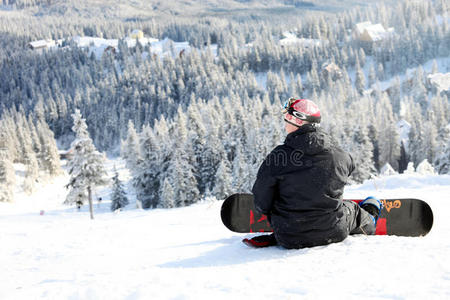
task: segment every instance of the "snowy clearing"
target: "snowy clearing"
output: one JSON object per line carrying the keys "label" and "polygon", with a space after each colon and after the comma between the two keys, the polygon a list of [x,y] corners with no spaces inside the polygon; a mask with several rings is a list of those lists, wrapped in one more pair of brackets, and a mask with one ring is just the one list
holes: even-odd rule
{"label": "snowy clearing", "polygon": [[[411,197],[425,199],[434,210],[435,222],[432,231],[425,237],[415,238],[380,236],[353,236],[339,244],[300,250],[286,250],[279,247],[252,249],[242,244],[240,239],[254,235],[229,232],[221,223],[219,214],[222,201],[206,202],[183,208],[172,209],[138,210],[130,194],[131,205],[118,214],[109,211],[108,189],[99,190],[96,195],[104,198],[101,204],[95,203],[95,220],[91,221],[86,205],[79,213],[75,208],[61,205],[67,192],[62,186],[67,182],[67,174],[44,186],[32,196],[18,195],[14,204],[0,203],[0,264],[2,268],[0,275],[0,299],[242,299],[247,298],[284,299],[333,298],[368,299],[392,298],[399,299],[450,299],[450,198],[450,176],[391,175],[389,176],[346,188],[345,198],[360,198],[370,195],[386,197]],[[110,171],[115,162],[124,181],[129,179],[121,161],[109,162]]]}

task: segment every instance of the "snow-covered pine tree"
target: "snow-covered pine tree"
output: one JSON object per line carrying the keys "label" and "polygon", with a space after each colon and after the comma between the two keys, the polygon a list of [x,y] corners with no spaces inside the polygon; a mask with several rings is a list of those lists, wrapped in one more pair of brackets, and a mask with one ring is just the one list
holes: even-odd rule
{"label": "snow-covered pine tree", "polygon": [[208,185],[207,181],[211,179],[201,175],[207,170],[204,170],[210,166],[205,166],[205,163],[202,159],[202,154],[203,156],[206,140],[206,129],[204,125],[199,111],[198,111],[196,103],[192,103],[188,109],[188,123],[187,127],[189,128],[188,139],[188,144],[190,144],[192,148],[193,156],[191,160],[193,166],[194,174],[198,183],[198,188],[200,193],[204,194]]}
{"label": "snow-covered pine tree", "polygon": [[319,79],[317,63],[314,61],[311,68],[310,72],[307,73],[308,88],[312,91],[318,91],[320,88],[320,79]]}
{"label": "snow-covered pine tree", "polygon": [[368,83],[370,88],[376,81],[377,79],[377,77],[375,69],[374,63],[372,63],[369,68],[368,79]]}
{"label": "snow-covered pine tree", "polygon": [[386,163],[380,170],[380,174],[384,176],[389,176],[398,174],[392,167],[389,163]]}
{"label": "snow-covered pine tree", "polygon": [[432,66],[431,74],[434,74],[439,72],[438,65],[436,59],[433,59]]}
{"label": "snow-covered pine tree", "polygon": [[450,124],[440,130],[438,140],[439,140],[436,152],[438,154],[434,162],[435,168],[439,174],[450,174]]}
{"label": "snow-covered pine tree", "polygon": [[214,188],[212,192],[212,195],[217,199],[225,199],[225,197],[230,196],[233,191],[232,183],[231,172],[228,160],[227,159],[223,159],[220,163],[219,167],[217,170],[215,177],[215,183]]}
{"label": "snow-covered pine tree", "polygon": [[160,175],[162,171],[163,155],[165,154],[161,148],[153,131],[150,127],[146,125],[143,128],[139,136],[140,152],[142,157],[142,161],[138,165],[137,169],[133,173],[133,185],[136,191],[137,205],[144,208],[156,208],[160,200],[159,190],[160,188]]}
{"label": "snow-covered pine tree", "polygon": [[416,70],[413,78],[412,89],[413,90],[409,91],[412,95],[415,101],[419,103],[422,109],[422,111],[426,111],[428,104],[427,90],[425,86],[425,73],[422,66],[419,66]]}
{"label": "snow-covered pine tree", "polygon": [[425,123],[425,119],[421,112],[420,106],[416,103],[409,108],[410,112],[410,120],[411,128],[409,134],[409,147],[410,159],[416,166],[425,159],[427,158],[426,153],[422,150],[426,147],[425,142],[425,137],[426,133],[425,133],[423,124]]}
{"label": "snow-covered pine tree", "polygon": [[[437,154],[436,152],[438,145],[438,133],[437,129],[434,124],[432,116],[429,116],[429,120],[422,124],[423,128],[426,133],[424,137],[424,144],[422,148],[422,150],[426,156],[426,157],[429,162],[433,162],[435,159]],[[429,115],[433,115],[434,114],[430,111],[429,110]]]}
{"label": "snow-covered pine tree", "polygon": [[23,187],[24,191],[29,194],[33,193],[36,187],[36,183],[39,177],[39,167],[37,158],[35,153],[32,147],[32,139],[27,127],[18,128],[18,133],[20,137],[21,144],[22,150],[22,156],[23,154],[22,160],[26,166],[25,181],[24,179]]}
{"label": "snow-covered pine tree", "polygon": [[223,145],[224,141],[220,139],[219,134],[220,130],[220,119],[216,118],[216,122],[212,121],[212,122],[208,127],[207,135],[205,140],[207,141],[203,149],[204,151],[201,156],[200,159],[202,163],[201,176],[203,178],[205,186],[205,191],[212,190],[216,183],[216,179],[215,175],[222,159],[227,159],[226,156],[227,156]]}
{"label": "snow-covered pine tree", "polygon": [[[195,178],[192,166],[189,162],[189,158],[187,157],[184,149],[181,147],[175,149],[167,170],[165,174],[168,181],[172,186],[173,191],[175,195],[175,202],[177,207],[183,206],[187,206],[194,203],[198,201],[200,194],[197,187],[197,182]],[[168,207],[166,203],[162,203],[162,207]]]}
{"label": "snow-covered pine tree", "polygon": [[160,196],[160,202],[159,206],[163,208],[172,208],[176,207],[176,203],[175,201],[176,195],[172,185],[167,177],[162,181],[160,192],[159,190]]}
{"label": "snow-covered pine tree", "polygon": [[140,159],[140,153],[139,140],[133,123],[130,119],[128,122],[128,132],[126,140],[122,144],[122,151],[121,156],[125,159],[127,168],[133,173],[137,170],[138,162]]}
{"label": "snow-covered pine tree", "polygon": [[363,48],[359,48],[358,57],[359,62],[361,67],[364,67],[366,63],[366,55]]}
{"label": "snow-covered pine tree", "polygon": [[378,64],[377,73],[378,79],[381,81],[385,79],[386,75],[385,77],[385,72],[383,64],[381,62]]}
{"label": "snow-covered pine tree", "polygon": [[[0,202],[13,202],[13,190],[15,182],[15,174],[13,165],[10,159],[10,154],[9,156],[7,144],[8,143],[6,133],[0,130]],[[0,119],[0,127],[3,128],[3,123]]]}
{"label": "snow-covered pine tree", "polygon": [[403,173],[404,174],[414,174],[415,172],[414,164],[413,162],[409,162],[406,169]]}
{"label": "snow-covered pine tree", "polygon": [[360,59],[357,59],[355,69],[356,67],[355,83],[355,87],[361,96],[362,95],[365,89],[365,86],[366,82],[364,73],[360,65],[359,60]]}
{"label": "snow-covered pine tree", "polygon": [[44,169],[51,175],[49,176],[55,176],[61,173],[61,166],[60,159],[57,146],[55,141],[53,132],[50,129],[47,124],[44,120],[38,120],[37,126],[37,130],[39,137],[41,145],[41,158],[43,165]]}
{"label": "snow-covered pine tree", "polygon": [[69,183],[65,186],[71,189],[64,203],[68,204],[79,203],[83,204],[85,200],[89,201],[91,219],[93,219],[92,194],[92,189],[99,185],[104,185],[108,183],[107,175],[104,164],[106,157],[97,151],[88,133],[86,123],[78,109],[76,109],[74,114],[72,114],[74,122],[72,129],[77,136],[71,145],[71,149],[73,152],[73,157],[67,164],[70,177]]}
{"label": "snow-covered pine tree", "polygon": [[373,145],[369,140],[367,128],[362,124],[355,129],[353,139],[353,143],[354,147],[351,151],[353,157],[356,168],[352,174],[352,178],[357,182],[362,182],[370,177],[376,173],[373,160]]}
{"label": "snow-covered pine tree", "polygon": [[112,190],[113,190],[111,198],[111,211],[115,211],[120,210],[124,207],[129,204],[129,200],[128,199],[125,191],[123,187],[122,183],[119,178],[119,175],[116,169],[114,167],[114,176],[112,179],[113,185]]}
{"label": "snow-covered pine tree", "polygon": [[436,173],[433,167],[428,161],[429,160],[425,159],[417,166],[416,171],[418,174],[425,175],[435,175]]}
{"label": "snow-covered pine tree", "polygon": [[386,94],[384,92],[376,105],[377,124],[379,132],[379,160],[378,162],[380,167],[388,163],[396,170],[398,169],[398,160],[400,156],[400,139],[398,131],[394,117],[391,104]]}
{"label": "snow-covered pine tree", "polygon": [[31,114],[29,114],[27,119],[24,120],[24,125],[27,126],[27,130],[29,133],[31,137],[32,144],[32,148],[35,153],[38,160],[39,169],[43,167],[43,163],[40,159],[42,156],[42,148],[38,135],[35,124],[34,123]]}
{"label": "snow-covered pine tree", "polygon": [[244,155],[240,146],[236,150],[235,156],[232,165],[232,176],[233,192],[251,192],[248,188],[250,185],[249,179],[250,173],[248,169],[249,165],[245,162]]}
{"label": "snow-covered pine tree", "polygon": [[406,169],[408,165],[409,159],[409,155],[408,155],[406,150],[404,141],[402,139],[400,149],[400,156],[398,161],[399,173],[403,173]]}
{"label": "snow-covered pine tree", "polygon": [[3,116],[2,121],[2,127],[1,125],[2,130],[6,135],[7,145],[6,143],[7,151],[9,154],[9,158],[11,162],[18,162],[22,160],[21,152],[21,148],[18,134],[17,125],[12,116]]}

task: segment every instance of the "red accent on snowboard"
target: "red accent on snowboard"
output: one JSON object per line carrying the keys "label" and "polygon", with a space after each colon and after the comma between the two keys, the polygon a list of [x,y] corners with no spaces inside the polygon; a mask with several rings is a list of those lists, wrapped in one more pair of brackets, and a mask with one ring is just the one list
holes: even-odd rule
{"label": "red accent on snowboard", "polygon": [[255,223],[254,218],[254,214],[252,210],[250,210],[250,233],[253,233],[252,225]]}
{"label": "red accent on snowboard", "polygon": [[250,217],[249,221],[250,225],[250,233],[260,232],[264,232],[268,231],[263,228],[270,228],[270,224],[266,215],[261,215],[261,216],[255,223],[255,214],[253,210],[250,210]]}
{"label": "red accent on snowboard", "polygon": [[267,220],[267,216],[266,215],[262,215],[260,219],[257,221],[258,223],[263,221],[266,220]]}
{"label": "red accent on snowboard", "polygon": [[376,231],[376,235],[387,235],[387,231],[386,218],[379,218],[377,222]]}

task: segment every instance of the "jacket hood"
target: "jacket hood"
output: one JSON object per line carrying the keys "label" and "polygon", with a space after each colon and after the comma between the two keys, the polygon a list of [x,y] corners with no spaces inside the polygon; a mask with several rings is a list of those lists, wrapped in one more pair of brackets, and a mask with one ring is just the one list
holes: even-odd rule
{"label": "jacket hood", "polygon": [[285,144],[290,147],[296,149],[300,150],[309,155],[314,155],[323,152],[331,147],[331,141],[329,136],[319,127],[315,126],[311,124],[305,124],[295,131],[289,134],[288,135],[285,140]]}

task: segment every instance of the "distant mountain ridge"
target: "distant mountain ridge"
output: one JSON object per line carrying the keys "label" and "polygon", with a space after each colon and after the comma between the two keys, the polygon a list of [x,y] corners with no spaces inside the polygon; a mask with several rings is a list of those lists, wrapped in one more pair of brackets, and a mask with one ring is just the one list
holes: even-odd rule
{"label": "distant mountain ridge", "polygon": [[272,14],[287,14],[291,15],[303,10],[328,11],[342,10],[359,5],[366,5],[354,0],[347,0],[341,1],[333,0],[323,1],[313,0],[309,1],[293,0],[264,0],[260,1],[252,0],[176,0],[168,1],[152,0],[148,1],[142,0],[125,1],[113,0],[108,1],[96,0],[86,0],[82,1],[68,0],[2,0],[2,4],[11,8],[23,10],[27,10],[37,16],[57,16],[102,17],[109,18],[114,17],[135,20],[145,20],[149,18],[171,16],[179,17],[184,16],[239,16],[250,15],[259,17]]}

